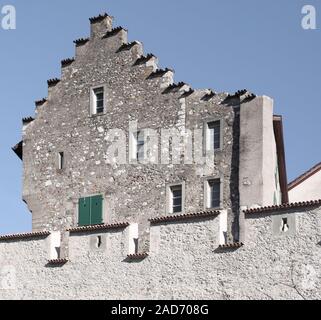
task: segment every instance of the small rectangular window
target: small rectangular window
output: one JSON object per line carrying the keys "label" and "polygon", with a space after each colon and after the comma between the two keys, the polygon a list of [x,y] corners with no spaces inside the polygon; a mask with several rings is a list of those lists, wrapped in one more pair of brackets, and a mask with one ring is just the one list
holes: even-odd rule
{"label": "small rectangular window", "polygon": [[220,195],[221,197],[221,186],[220,179],[214,179],[208,181],[208,189],[207,193],[208,201],[208,205],[207,203],[208,208],[219,208],[221,204]]}
{"label": "small rectangular window", "polygon": [[171,200],[170,198],[171,213],[181,213],[182,211],[182,204],[183,206],[182,199],[182,185],[177,185],[179,186],[174,186],[170,188],[171,194],[170,193]]}
{"label": "small rectangular window", "polygon": [[211,122],[208,122],[207,125],[207,135],[206,139],[207,143],[207,150],[212,151],[217,150],[221,148],[221,126],[220,121],[215,121]]}
{"label": "small rectangular window", "polygon": [[144,160],[144,147],[145,143],[144,136],[144,132],[142,131],[138,131],[136,134],[136,158],[139,162],[139,160]]}
{"label": "small rectangular window", "polygon": [[58,169],[60,170],[64,169],[64,152],[59,152],[58,155]]}
{"label": "small rectangular window", "polygon": [[101,87],[93,90],[93,105],[94,111],[93,109],[93,114],[100,114],[104,112],[104,89],[105,88]]}

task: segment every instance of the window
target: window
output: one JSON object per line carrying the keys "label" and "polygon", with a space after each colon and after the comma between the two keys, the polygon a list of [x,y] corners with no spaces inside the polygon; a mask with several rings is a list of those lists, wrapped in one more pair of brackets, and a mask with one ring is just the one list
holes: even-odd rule
{"label": "window", "polygon": [[103,223],[102,214],[102,204],[103,198],[100,194],[99,196],[88,197],[79,199],[79,206],[78,204],[79,210],[78,211],[79,217],[78,222],[79,226],[85,226],[102,224]]}
{"label": "window", "polygon": [[64,168],[64,152],[59,152],[58,155],[58,168],[59,170],[63,170]]}
{"label": "window", "polygon": [[140,131],[138,132],[137,133],[137,160],[143,160],[144,158],[144,143],[145,145],[144,138],[144,132]]}
{"label": "window", "polygon": [[95,114],[100,114],[104,112],[104,88],[102,87],[97,88],[93,89],[93,108],[92,113]]}
{"label": "window", "polygon": [[285,233],[289,231],[289,227],[288,220],[287,218],[282,218],[281,226],[281,230],[284,234]]}
{"label": "window", "polygon": [[212,180],[208,180],[207,183],[207,191],[206,189],[207,195],[207,208],[219,208],[221,205],[221,184],[220,179],[214,179]]}
{"label": "window", "polygon": [[132,135],[131,143],[132,149],[131,148],[132,159],[135,160],[141,161],[144,160],[145,156],[144,157],[145,149],[145,140],[144,131],[136,131],[138,132],[133,132]]}
{"label": "window", "polygon": [[206,134],[206,141],[207,149],[208,151],[212,151],[217,150],[221,148],[221,126],[220,121],[212,121],[214,122],[209,122],[207,123]]}
{"label": "window", "polygon": [[182,185],[177,185],[179,186],[174,186],[170,187],[170,213],[181,213],[182,211],[183,202],[182,193]]}

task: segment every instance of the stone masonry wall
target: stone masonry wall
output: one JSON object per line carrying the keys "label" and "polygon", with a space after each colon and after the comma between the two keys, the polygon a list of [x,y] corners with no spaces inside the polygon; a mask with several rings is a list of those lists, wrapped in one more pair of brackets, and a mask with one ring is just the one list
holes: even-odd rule
{"label": "stone masonry wall", "polygon": [[[163,299],[320,299],[321,271],[320,257],[321,215],[321,208],[302,208],[258,213],[245,215],[244,225],[245,231],[244,246],[240,248],[219,248],[219,237],[220,221],[219,216],[187,221],[166,222],[151,225],[151,249],[148,258],[141,260],[128,260],[127,256],[128,250],[129,228],[124,229],[71,234],[69,241],[69,262],[62,266],[46,266],[48,257],[48,239],[0,241],[0,299]],[[280,233],[279,222],[286,218],[290,227],[287,233]],[[93,237],[102,236],[102,247],[97,250],[93,245]],[[6,280],[6,273],[2,270],[11,270],[11,282]],[[8,282],[12,286],[4,287]]]}
{"label": "stone masonry wall", "polygon": [[[134,220],[140,223],[142,249],[148,249],[148,219],[166,213],[166,184],[186,182],[185,212],[193,212],[204,210],[204,177],[209,176],[223,178],[223,195],[222,208],[229,208],[229,238],[237,237],[238,193],[238,167],[237,158],[238,134],[238,119],[235,112],[236,105],[221,104],[228,95],[224,94],[211,95],[209,90],[188,91],[190,87],[185,85],[174,88],[169,86],[173,83],[173,73],[168,70],[155,74],[157,67],[157,60],[153,55],[142,58],[143,50],[142,45],[138,42],[127,44],[127,31],[123,29],[111,31],[110,16],[92,24],[91,38],[76,46],[75,60],[63,63],[61,81],[50,82],[47,100],[37,103],[36,119],[24,127],[23,142],[24,174],[23,197],[32,213],[33,230],[63,230],[77,225],[77,202],[80,197],[100,194],[104,196],[104,209],[105,223],[122,220]],[[109,130],[118,128],[127,131],[126,147],[128,150],[128,127],[130,121],[138,121],[138,129],[148,128],[157,130],[175,128],[180,130],[187,129],[203,128],[203,122],[212,118],[221,119],[224,130],[223,148],[217,155],[215,165],[208,168],[193,165],[151,164],[108,164],[106,154],[110,142],[106,141]],[[101,85],[106,86],[106,113],[101,116],[90,116],[90,88]],[[65,152],[65,170],[58,170],[58,152]],[[106,32],[110,32],[106,38],[101,38]]]}

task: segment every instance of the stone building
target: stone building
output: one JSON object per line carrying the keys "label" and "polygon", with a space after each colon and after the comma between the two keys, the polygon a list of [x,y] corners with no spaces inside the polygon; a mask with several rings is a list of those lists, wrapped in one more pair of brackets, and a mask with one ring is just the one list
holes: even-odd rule
{"label": "stone building", "polygon": [[[62,60],[61,79],[48,80],[48,97],[36,102],[36,118],[24,118],[22,141],[13,149],[23,160],[23,198],[32,214],[32,231],[61,231],[78,226],[114,223],[119,220],[134,221],[139,223],[140,246],[148,248],[148,218],[175,213],[188,213],[220,209],[227,210],[227,240],[239,240],[239,208],[280,204],[287,201],[287,187],[281,117],[273,115],[273,100],[267,96],[258,97],[244,89],[234,94],[217,93],[212,90],[194,90],[188,84],[174,82],[172,69],[158,69],[157,58],[152,54],[144,54],[142,45],[139,41],[127,42],[127,30],[121,27],[113,28],[111,16],[105,14],[90,19],[91,32],[89,38],[75,40],[75,58]],[[194,143],[187,153],[181,138]],[[117,140],[121,148],[115,151],[113,147]]]}
{"label": "stone building", "polygon": [[127,42],[127,31],[121,27],[112,29],[112,18],[106,14],[91,18],[91,38],[75,40],[76,57],[62,61],[62,77],[48,81],[48,97],[36,102],[36,117],[23,119],[23,139],[13,149],[23,161],[23,198],[32,213],[32,233],[0,236],[0,299],[313,299],[320,298],[321,200],[289,203],[283,140],[282,118],[273,114],[273,100],[267,96],[258,97],[244,89],[234,94],[217,93],[212,90],[195,90],[185,83],[174,83],[172,69],[158,69],[156,56],[150,54],[144,55],[141,42]]}

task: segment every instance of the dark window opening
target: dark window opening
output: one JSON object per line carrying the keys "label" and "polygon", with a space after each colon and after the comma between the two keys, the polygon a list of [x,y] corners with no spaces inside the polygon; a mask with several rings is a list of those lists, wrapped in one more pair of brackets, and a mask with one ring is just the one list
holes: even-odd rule
{"label": "dark window opening", "polygon": [[221,184],[219,179],[214,179],[216,180],[212,180],[208,181],[208,185],[209,189],[208,191],[209,201],[209,208],[216,208],[220,207],[221,201],[220,197],[221,195]]}
{"label": "dark window opening", "polygon": [[283,218],[282,220],[282,224],[281,228],[282,232],[286,233],[289,229],[288,220],[287,218]]}
{"label": "dark window opening", "polygon": [[144,147],[145,143],[144,136],[144,132],[140,131],[138,133],[137,131],[136,141],[136,145],[137,149],[136,156],[137,160],[143,160],[144,158]]}
{"label": "dark window opening", "polygon": [[102,238],[103,237],[99,236],[97,238],[97,248],[100,248],[102,244]]}
{"label": "dark window opening", "polygon": [[58,155],[58,169],[60,170],[64,169],[64,152],[59,152]]}
{"label": "dark window opening", "polygon": [[175,187],[171,187],[172,207],[172,212],[175,213],[181,213],[182,211],[182,186],[173,186]]}

